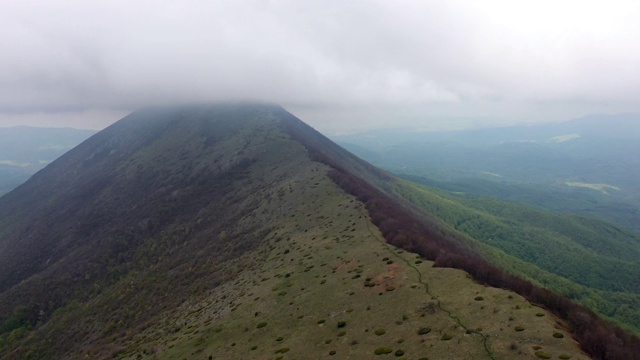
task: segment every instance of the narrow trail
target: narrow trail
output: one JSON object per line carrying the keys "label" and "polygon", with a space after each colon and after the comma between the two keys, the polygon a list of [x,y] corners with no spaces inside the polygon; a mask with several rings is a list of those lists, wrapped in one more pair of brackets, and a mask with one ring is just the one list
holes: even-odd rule
{"label": "narrow trail", "polygon": [[378,238],[371,228],[371,223],[369,215],[364,208],[364,214],[361,210],[361,213],[366,220],[367,218],[366,225],[371,237],[380,243],[383,244],[389,253],[403,262],[417,273],[418,281],[424,288],[426,294],[436,301],[437,308],[448,315],[452,319],[469,334],[473,334],[481,337],[483,346],[488,356],[492,360],[497,360],[496,358],[489,348],[488,337],[480,332],[469,328],[465,325],[462,322],[456,315],[443,307],[439,298],[430,292],[428,283],[423,278],[422,272],[408,260],[404,257],[399,255],[393,251],[392,246],[385,241]]}

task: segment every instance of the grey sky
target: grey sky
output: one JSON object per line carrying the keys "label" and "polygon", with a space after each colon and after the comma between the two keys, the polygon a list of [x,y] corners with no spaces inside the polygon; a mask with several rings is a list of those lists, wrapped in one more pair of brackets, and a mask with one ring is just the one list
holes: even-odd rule
{"label": "grey sky", "polygon": [[100,128],[143,105],[181,101],[205,101],[247,99],[280,103],[319,130],[333,133],[374,126],[417,126],[425,128],[444,128],[541,121],[564,120],[590,113],[640,112],[640,1],[494,1],[292,1],[217,1],[195,0],[169,1],[1,0],[0,7],[0,126],[22,124]]}

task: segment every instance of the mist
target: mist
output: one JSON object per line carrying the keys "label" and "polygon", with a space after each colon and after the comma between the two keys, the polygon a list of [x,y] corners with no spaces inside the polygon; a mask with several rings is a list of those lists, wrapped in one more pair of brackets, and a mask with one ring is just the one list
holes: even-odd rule
{"label": "mist", "polygon": [[320,130],[337,133],[369,128],[411,126],[432,129],[460,128],[565,120],[593,113],[640,112],[636,97],[640,90],[640,76],[636,64],[640,62],[639,26],[640,5],[626,0],[602,3],[534,1],[517,2],[425,1],[334,1],[312,2],[288,1],[115,1],[92,3],[76,0],[64,0],[51,3],[32,1],[4,1],[0,6],[0,44],[5,51],[0,63],[0,126],[23,124],[101,128],[140,107],[171,102],[194,102],[252,100],[279,103]]}

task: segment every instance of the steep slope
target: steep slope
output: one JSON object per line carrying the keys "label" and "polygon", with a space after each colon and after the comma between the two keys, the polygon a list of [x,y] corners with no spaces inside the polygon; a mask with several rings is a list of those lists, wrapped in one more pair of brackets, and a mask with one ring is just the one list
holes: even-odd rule
{"label": "steep slope", "polygon": [[[347,181],[361,181],[373,195],[394,187],[397,180],[337,147],[277,105],[219,104],[146,109],[134,113],[82,143],[0,200],[0,359],[92,358],[326,358],[367,358],[383,352],[411,358],[525,358],[550,356],[577,359],[587,358],[571,338],[567,323],[512,292],[477,284],[460,270],[433,268],[434,263],[384,243],[397,220],[391,216],[387,221],[372,209],[371,199],[350,195]],[[427,249],[446,249],[467,256],[473,256],[473,243],[424,226],[420,219],[412,219],[406,233],[396,233],[390,240],[410,245],[423,240]],[[378,210],[396,206],[410,212],[410,205],[378,202]],[[426,239],[407,238],[417,228]]]}
{"label": "steep slope", "polygon": [[[128,299],[119,299],[110,306],[125,303],[150,317],[155,310],[145,308],[153,302],[160,307],[174,306],[185,299],[199,283],[218,284],[233,276],[232,269],[210,273],[215,264],[228,261],[254,246],[271,228],[269,219],[281,213],[256,213],[256,204],[262,201],[261,193],[272,188],[278,181],[291,181],[299,164],[290,159],[291,144],[274,125],[275,120],[263,120],[264,110],[260,107],[208,107],[146,110],[134,114],[95,136],[58,160],[16,190],[0,199],[2,225],[0,299],[3,329],[33,327],[45,320],[58,308],[73,301],[86,302],[140,271],[140,278],[163,287],[150,287]],[[144,320],[124,315],[119,321],[139,323]],[[155,277],[166,277],[163,282]],[[294,154],[303,154],[299,148]]]}

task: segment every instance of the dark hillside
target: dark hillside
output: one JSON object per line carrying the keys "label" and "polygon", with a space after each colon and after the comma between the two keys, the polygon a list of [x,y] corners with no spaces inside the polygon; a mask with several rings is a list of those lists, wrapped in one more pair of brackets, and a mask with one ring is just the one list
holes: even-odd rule
{"label": "dark hillside", "polygon": [[[37,174],[29,181],[0,199],[1,238],[0,243],[0,319],[3,332],[33,327],[49,318],[55,310],[71,301],[86,301],[136,271],[148,272],[151,278],[164,271],[181,274],[182,282],[169,281],[172,297],[152,290],[148,296],[160,296],[162,307],[184,298],[199,281],[221,281],[232,274],[217,274],[201,278],[201,271],[213,262],[231,260],[254,246],[253,242],[270,230],[268,221],[254,223],[244,218],[253,211],[259,198],[250,195],[262,193],[276,181],[285,181],[283,174],[274,169],[294,169],[297,165],[287,153],[291,147],[273,125],[276,120],[265,115],[268,106],[225,106],[142,110],[131,115],[88,140]],[[195,264],[184,269],[181,264],[189,263],[194,253],[203,254]],[[246,175],[251,171],[260,173],[260,179]]]}
{"label": "dark hillside", "polygon": [[[184,115],[194,119],[187,124],[175,121],[175,114],[166,110],[146,110],[131,115],[82,144],[33,177],[30,181],[0,199],[0,217],[5,225],[12,224],[12,232],[4,234],[5,238],[17,238],[20,242],[2,241],[0,249],[4,257],[0,263],[0,290],[4,290],[53,264],[72,253],[79,257],[92,256],[102,253],[118,252],[119,247],[109,243],[108,238],[121,235],[122,229],[153,233],[154,226],[179,212],[187,217],[203,205],[191,200],[199,197],[198,190],[179,186],[204,171],[209,171],[208,189],[226,183],[232,183],[242,169],[250,164],[251,158],[247,156],[239,157],[234,153],[198,163],[180,162],[181,158],[193,157],[196,152],[206,152],[215,144],[220,144],[243,125],[238,122],[215,123],[199,119],[196,112]],[[77,238],[95,239],[89,243],[77,243]],[[172,148],[172,159],[160,149]],[[110,228],[109,224],[118,223],[118,228]],[[153,121],[155,126],[148,126],[147,121]],[[75,219],[71,225],[67,219]]]}

